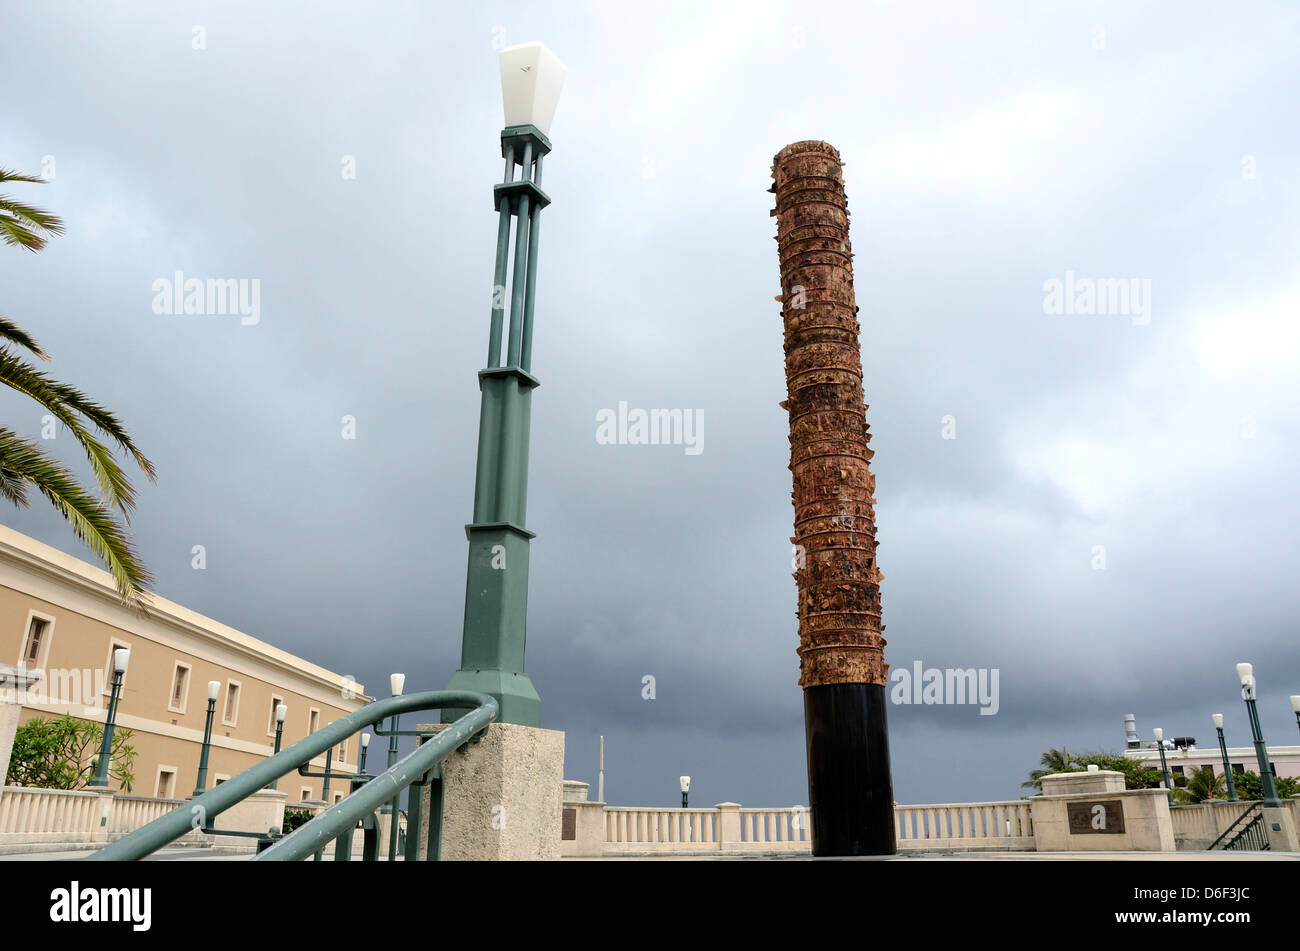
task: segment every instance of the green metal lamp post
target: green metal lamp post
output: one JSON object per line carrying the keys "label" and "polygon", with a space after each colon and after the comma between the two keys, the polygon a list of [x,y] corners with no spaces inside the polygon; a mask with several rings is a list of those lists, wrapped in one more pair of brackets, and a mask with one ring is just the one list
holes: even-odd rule
{"label": "green metal lamp post", "polygon": [[[287,714],[287,706],[282,703],[276,706],[275,710],[276,728],[274,746],[274,754],[278,754],[281,750],[281,746],[284,720]],[[278,780],[273,780],[266,788],[275,791],[278,787]]]}
{"label": "green metal lamp post", "polygon": [[193,795],[197,797],[206,791],[206,787],[209,757],[216,702],[221,686],[221,681],[208,681],[208,701],[204,736],[196,785]]}
{"label": "green metal lamp post", "polygon": [[688,798],[690,783],[690,776],[680,776],[679,781],[682,799],[682,808],[688,808]]}
{"label": "green metal lamp post", "polygon": [[1300,695],[1291,695],[1289,699],[1295,713],[1298,727],[1300,727]]}
{"label": "green metal lamp post", "polygon": [[117,707],[129,658],[129,649],[118,648],[113,651],[113,664],[114,674],[99,756],[97,760],[95,776],[90,786],[108,787],[111,754]]}
{"label": "green metal lamp post", "polygon": [[1216,730],[1222,758],[1229,798],[1229,801],[1238,801],[1233,774],[1229,760],[1223,728],[1224,719],[1222,714],[1213,714],[1213,720]]}
{"label": "green metal lamp post", "polygon": [[[397,850],[397,839],[399,796],[392,799],[386,809],[390,814],[389,847],[388,861],[395,861]],[[389,770],[396,764],[398,753],[398,730],[399,716],[395,713],[391,720],[390,729],[393,733],[390,737],[387,764]],[[405,674],[395,673],[390,676],[391,696],[400,697],[404,691]]]}
{"label": "green metal lamp post", "polygon": [[1263,736],[1256,705],[1256,685],[1252,665],[1248,663],[1238,663],[1236,668],[1242,687],[1242,697],[1246,704],[1260,772],[1264,805],[1268,807],[1278,807],[1282,805],[1277,794],[1269,761],[1267,748]]}
{"label": "green metal lamp post", "polygon": [[1153,732],[1160,755],[1161,766],[1164,777],[1169,805],[1174,806],[1173,785],[1171,775],[1166,762],[1163,737],[1163,729],[1156,727]]}
{"label": "green metal lamp post", "polygon": [[365,773],[366,758],[369,744],[372,735],[368,733],[361,733],[360,740],[361,747],[359,759],[358,774],[361,775]]}
{"label": "green metal lamp post", "polygon": [[[469,548],[461,665],[452,678],[448,690],[480,692],[495,697],[500,707],[499,722],[540,726],[540,699],[524,668],[530,540],[535,536],[525,527],[531,396],[539,382],[531,370],[540,211],[551,202],[541,188],[543,158],[552,150],[548,134],[565,74],[563,63],[541,43],[529,43],[503,49],[499,56],[506,124],[500,138],[505,164],[503,182],[493,188],[498,224],[487,367],[479,372],[481,409],[476,468],[473,520],[466,528]],[[510,319],[502,356],[507,274],[512,217],[514,221],[513,270],[509,289]],[[444,722],[455,717],[443,710]]]}

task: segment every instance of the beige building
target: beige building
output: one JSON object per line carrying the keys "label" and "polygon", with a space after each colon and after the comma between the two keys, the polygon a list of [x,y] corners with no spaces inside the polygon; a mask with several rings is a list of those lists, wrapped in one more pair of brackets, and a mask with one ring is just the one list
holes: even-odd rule
{"label": "beige building", "polygon": [[[208,788],[263,760],[273,752],[276,705],[286,704],[283,747],[363,706],[369,699],[358,683],[153,594],[145,617],[122,605],[108,572],[0,525],[0,663],[42,671],[41,683],[21,697],[21,720],[66,714],[102,723],[106,717],[114,648],[126,647],[130,652],[116,723],[134,732],[134,795],[184,799],[193,793],[197,778],[210,681],[220,682],[208,772]],[[321,798],[322,780],[294,774],[281,778],[278,787],[290,802]],[[334,751],[333,768],[347,772],[356,770],[358,738],[354,736]],[[331,782],[331,802],[343,797],[346,782]],[[324,769],[323,756],[313,764],[313,772]]]}

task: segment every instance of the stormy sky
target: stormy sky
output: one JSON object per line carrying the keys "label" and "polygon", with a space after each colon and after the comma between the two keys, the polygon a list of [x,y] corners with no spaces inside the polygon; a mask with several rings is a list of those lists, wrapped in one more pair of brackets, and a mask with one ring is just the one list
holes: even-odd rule
{"label": "stormy sky", "polygon": [[[497,49],[541,39],[568,65],[544,185],[554,202],[541,221],[528,527],[534,531],[527,666],[543,700],[543,725],[567,732],[566,776],[594,782],[597,735],[607,736],[607,800],[620,805],[673,805],[680,773],[693,776],[692,804],[793,805],[807,801],[791,556],[792,512],[770,159],[787,142],[824,138],[845,158],[876,492],[888,663],[998,671],[998,713],[967,704],[889,706],[895,796],[901,803],[1012,799],[1046,747],[1122,749],[1122,717],[1212,742],[1211,713],[1224,712],[1231,744],[1250,742],[1233,663],[1256,663],[1265,735],[1276,744],[1297,742],[1287,694],[1300,692],[1295,600],[1300,343],[1300,13],[1285,3],[987,4],[601,4],[265,3],[5,4],[0,42],[0,164],[52,179],[10,190],[63,216],[69,231],[39,255],[0,249],[0,311],[30,330],[54,356],[50,370],[116,410],[157,465],[158,485],[142,483],[134,536],[162,595],[385,692],[389,672],[406,671],[408,690],[443,688],[458,662],[479,403],[476,375],[486,355],[502,118]],[[155,314],[153,283],[177,273],[260,282],[260,318]],[[704,448],[598,444],[596,415],[619,404],[702,413]],[[1137,292],[1118,313],[1048,303],[1050,283],[1116,282]],[[94,561],[44,503],[0,518],[34,537]],[[6,395],[4,424],[38,437],[40,411]],[[64,433],[49,448],[76,462]]]}

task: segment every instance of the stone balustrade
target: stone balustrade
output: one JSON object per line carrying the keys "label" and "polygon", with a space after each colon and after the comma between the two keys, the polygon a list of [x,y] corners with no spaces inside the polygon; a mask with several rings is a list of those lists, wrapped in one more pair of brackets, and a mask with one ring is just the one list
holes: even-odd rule
{"label": "stone balustrade", "polygon": [[[604,854],[644,854],[664,852],[806,852],[811,850],[809,813],[806,807],[768,808],[745,808],[735,803],[721,803],[712,808],[659,808],[604,807]],[[895,832],[899,851],[1032,850],[1035,846],[1028,800],[1000,802],[895,806]]]}
{"label": "stone balustrade", "polygon": [[990,850],[1009,851],[1034,850],[1035,842],[1031,816],[1031,803],[1027,800],[914,805],[896,805],[894,810],[896,840],[899,851],[934,851]]}

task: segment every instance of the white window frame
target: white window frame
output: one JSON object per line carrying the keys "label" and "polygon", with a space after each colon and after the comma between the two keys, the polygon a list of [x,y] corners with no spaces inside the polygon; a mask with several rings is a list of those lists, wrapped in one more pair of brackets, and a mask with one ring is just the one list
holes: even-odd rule
{"label": "white window frame", "polygon": [[319,708],[310,707],[308,713],[308,720],[307,735],[309,736],[320,730],[320,712]]}
{"label": "white window frame", "polygon": [[[169,685],[168,706],[168,711],[180,714],[187,714],[188,704],[188,696],[192,686],[193,676],[192,665],[178,660],[174,664],[172,679]],[[186,678],[184,690],[179,706],[175,705],[174,696],[174,690],[177,673],[182,667],[186,672]]]}
{"label": "white window frame", "polygon": [[303,802],[310,801],[313,792],[311,787],[300,787],[300,798],[299,802]]}
{"label": "white window frame", "polygon": [[[176,783],[179,775],[179,771],[177,767],[164,764],[160,764],[157,768],[154,797],[161,799],[176,799]],[[171,795],[163,796],[163,785],[162,778],[165,773],[170,773],[172,782]]]}
{"label": "white window frame", "polygon": [[16,666],[21,667],[26,667],[26,660],[27,646],[31,631],[31,624],[34,619],[44,621],[46,626],[38,652],[35,666],[27,669],[45,669],[55,625],[55,618],[33,609],[29,609],[19,645],[19,653]]}
{"label": "white window frame", "polygon": [[271,704],[266,736],[274,738],[276,730],[276,707],[284,702],[283,698],[273,693],[271,697]]}
{"label": "white window frame", "polygon": [[[123,648],[130,652],[133,644],[113,635],[110,640],[104,668],[107,674],[103,692],[103,696],[107,697],[111,696],[114,675],[113,664],[113,654],[116,649]],[[125,687],[125,679],[131,667],[128,662],[128,670],[123,676],[123,687]]]}
{"label": "white window frame", "polygon": [[[236,727],[240,708],[242,701],[242,682],[234,679],[229,679],[226,685],[225,696],[222,708],[222,725]],[[234,696],[235,700],[233,714],[230,719],[226,719],[226,712],[230,705],[231,687],[235,689]]]}

